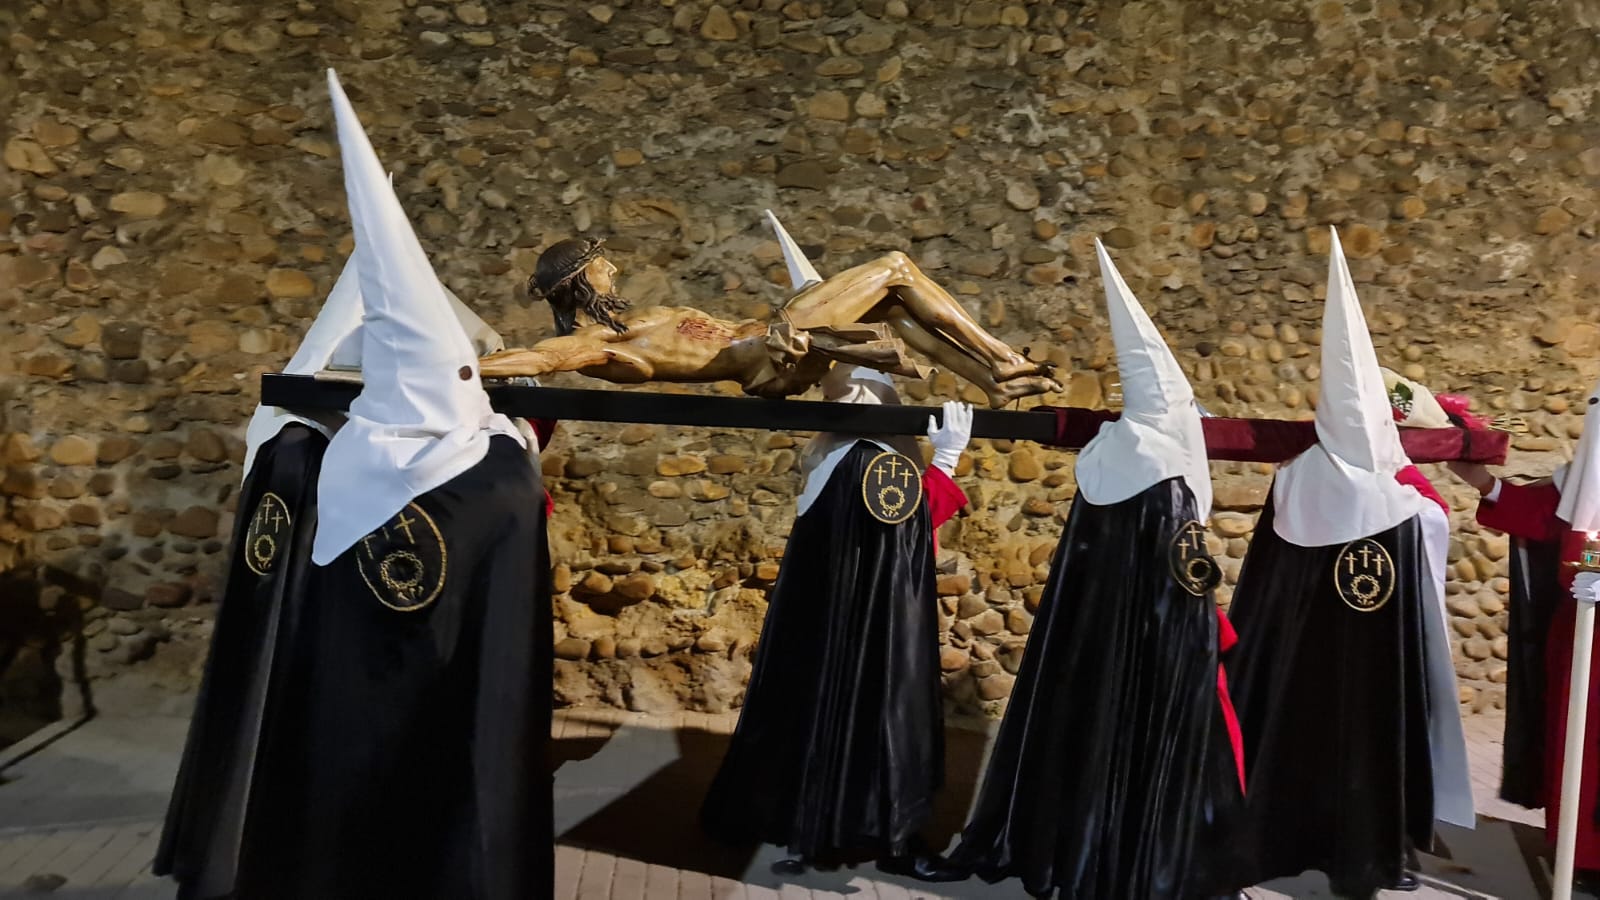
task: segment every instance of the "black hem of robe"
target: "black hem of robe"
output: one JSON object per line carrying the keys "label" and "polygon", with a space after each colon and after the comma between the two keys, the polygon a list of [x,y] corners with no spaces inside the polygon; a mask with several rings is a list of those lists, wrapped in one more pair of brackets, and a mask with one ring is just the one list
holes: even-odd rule
{"label": "black hem of robe", "polygon": [[1510,542],[1510,598],[1506,631],[1508,638],[1505,721],[1502,761],[1501,799],[1533,810],[1545,806],[1545,743],[1548,694],[1547,689],[1546,648],[1556,603],[1569,595],[1560,588],[1561,545],[1559,541],[1533,541],[1513,537]]}

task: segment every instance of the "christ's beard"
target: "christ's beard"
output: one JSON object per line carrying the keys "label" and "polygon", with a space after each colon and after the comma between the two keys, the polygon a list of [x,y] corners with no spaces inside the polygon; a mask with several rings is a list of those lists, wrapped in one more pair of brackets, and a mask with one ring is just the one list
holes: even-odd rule
{"label": "christ's beard", "polygon": [[597,323],[608,327],[620,334],[627,334],[627,327],[615,319],[613,314],[622,312],[631,308],[630,302],[614,293],[602,294],[596,293],[584,303],[584,312]]}

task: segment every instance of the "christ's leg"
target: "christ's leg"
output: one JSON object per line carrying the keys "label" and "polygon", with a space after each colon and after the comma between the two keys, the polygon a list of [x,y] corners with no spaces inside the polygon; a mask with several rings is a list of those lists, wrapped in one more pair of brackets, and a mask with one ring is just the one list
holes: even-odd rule
{"label": "christ's leg", "polygon": [[839,327],[861,321],[887,300],[897,301],[925,330],[942,334],[986,365],[995,380],[1005,381],[1022,376],[1046,374],[1050,365],[1032,361],[984,330],[951,295],[913,264],[905,254],[895,251],[871,262],[850,269],[796,294],[783,311],[795,326],[803,329],[821,326]]}
{"label": "christ's leg", "polygon": [[977,386],[987,394],[992,407],[999,408],[1016,399],[1052,391],[1059,392],[1064,389],[1061,385],[1049,377],[1038,375],[1019,376],[999,383],[992,372],[962,348],[951,343],[941,335],[928,331],[904,309],[896,307],[888,313],[888,322],[907,345]]}

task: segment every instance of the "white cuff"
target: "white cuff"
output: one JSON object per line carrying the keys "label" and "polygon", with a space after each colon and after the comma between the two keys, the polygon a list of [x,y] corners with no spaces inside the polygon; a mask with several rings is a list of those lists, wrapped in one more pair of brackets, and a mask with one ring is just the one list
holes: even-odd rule
{"label": "white cuff", "polygon": [[1482,498],[1486,502],[1493,503],[1497,502],[1501,494],[1502,482],[1500,479],[1496,478],[1493,486],[1489,492]]}
{"label": "white cuff", "polygon": [[940,469],[953,478],[955,474],[955,469],[959,462],[961,451],[955,449],[946,448],[935,450],[932,456],[932,465]]}

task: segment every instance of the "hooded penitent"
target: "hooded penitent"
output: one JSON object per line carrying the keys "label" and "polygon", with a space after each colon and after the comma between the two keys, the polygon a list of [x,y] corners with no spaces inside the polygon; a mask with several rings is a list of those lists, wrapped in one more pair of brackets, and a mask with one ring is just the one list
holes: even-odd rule
{"label": "hooded penitent", "polygon": [[1313,868],[1326,872],[1336,892],[1357,895],[1396,883],[1408,849],[1429,847],[1435,819],[1471,828],[1474,818],[1442,592],[1449,523],[1440,503],[1398,479],[1420,480],[1401,449],[1394,413],[1344,257],[1334,233],[1323,328],[1320,387],[1316,415],[1318,443],[1280,469],[1248,554],[1229,612],[1241,642],[1229,674],[1245,740],[1249,809],[1229,833],[1229,887],[1238,888]]}
{"label": "hooded penitent", "polygon": [[280,763],[297,775],[278,801],[295,842],[248,897],[442,897],[496,900],[548,897],[553,890],[550,782],[544,760],[549,732],[551,623],[543,495],[517,429],[492,411],[478,379],[476,354],[397,202],[348,100],[330,72],[364,303],[361,394],[329,447],[318,488],[323,517],[315,540],[319,563],[306,607],[306,643],[296,671],[300,738]]}
{"label": "hooded penitent", "polygon": [[[964,495],[938,466],[924,472],[920,452],[912,439],[820,434],[803,454],[806,483],[769,606],[737,730],[704,803],[701,822],[712,835],[731,844],[773,843],[808,861],[873,854],[907,857],[932,811],[933,796],[944,775],[937,600],[934,590],[934,528],[965,502]],[[824,383],[825,396],[836,402],[897,403],[887,375],[840,366]],[[791,261],[797,283],[806,274]]]}
{"label": "hooded penitent", "polygon": [[[1519,539],[1514,546],[1512,608],[1508,630],[1512,638],[1508,677],[1508,729],[1514,718],[1528,722],[1516,737],[1507,732],[1504,794],[1510,799],[1532,808],[1542,805],[1547,767],[1549,783],[1556,781],[1554,766],[1535,763],[1535,757],[1555,757],[1549,749],[1562,746],[1559,741],[1537,742],[1528,738],[1544,731],[1545,722],[1565,714],[1564,681],[1570,659],[1570,638],[1565,634],[1556,638],[1556,653],[1547,655],[1549,627],[1557,606],[1566,603],[1566,592],[1558,588],[1560,540],[1530,541]],[[1552,482],[1559,495],[1555,516],[1571,534],[1600,533],[1600,413],[1600,384],[1587,396],[1583,428],[1571,461],[1553,472]],[[1563,699],[1547,712],[1543,707],[1552,695]],[[1559,685],[1555,692],[1536,688],[1553,680]],[[1511,762],[1515,751],[1527,764],[1519,766]],[[1600,805],[1595,806],[1593,820],[1600,824]],[[1520,790],[1517,781],[1530,785],[1531,790]],[[1587,842],[1600,845],[1600,840],[1591,836]],[[1595,779],[1586,774],[1586,783]]]}
{"label": "hooded penitent", "polygon": [[352,108],[333,79],[335,113],[345,164],[345,183],[356,240],[355,251],[365,312],[362,324],[362,392],[351,405],[347,421],[330,443],[319,488],[321,518],[313,549],[315,563],[325,565],[418,496],[450,480],[484,458],[491,435],[502,434],[524,443],[515,425],[492,410],[478,374],[478,358],[412,228]]}
{"label": "hooded penitent", "polygon": [[[1562,774],[1577,606],[1573,599],[1573,580],[1589,534],[1600,531],[1600,414],[1599,385],[1587,398],[1583,428],[1571,462],[1557,470],[1552,479],[1531,483],[1499,482],[1479,506],[1477,522],[1511,537],[1511,586],[1508,624],[1507,719],[1501,797],[1525,806],[1545,808],[1546,838],[1553,844],[1562,811]],[[1591,723],[1579,752],[1584,766],[1578,789],[1578,823],[1575,840],[1575,868],[1589,872],[1600,871],[1600,731]],[[1592,674],[1588,685],[1590,710],[1600,708],[1600,677]]]}
{"label": "hooded penitent", "polygon": [[1036,896],[1116,898],[1185,898],[1190,894],[1195,837],[1221,806],[1240,802],[1240,777],[1225,690],[1219,690],[1219,636],[1225,629],[1211,596],[1221,573],[1205,547],[1211,488],[1199,411],[1181,367],[1099,243],[1097,248],[1124,395],[1124,411],[1083,449],[1077,465],[1079,485],[971,820],[950,860],[949,878],[974,872],[990,880],[1016,876]]}
{"label": "hooded penitent", "polygon": [[[247,454],[226,584],[219,608],[206,668],[153,870],[180,880],[185,897],[217,898],[248,888],[282,846],[286,831],[270,804],[293,778],[280,764],[285,748],[295,746],[301,735],[294,729],[289,681],[300,640],[304,598],[310,578],[311,543],[317,527],[316,484],[328,439],[328,428],[312,418],[259,405],[247,428]],[[285,371],[290,374],[311,375],[326,363],[338,341],[358,327],[362,311],[354,262],[348,263]]]}
{"label": "hooded penitent", "polygon": [[1393,528],[1419,514],[1427,500],[1395,479],[1397,473],[1411,464],[1402,447],[1381,371],[1337,236],[1334,231],[1324,316],[1319,397],[1314,420],[1319,443],[1282,467],[1273,485],[1276,533],[1302,548],[1340,544]]}
{"label": "hooded penitent", "polygon": [[1075,471],[1080,493],[1095,505],[1106,506],[1121,502],[1168,478],[1182,477],[1194,497],[1196,518],[1203,522],[1210,517],[1212,489],[1200,411],[1183,370],[1097,239],[1096,248],[1105,289],[1124,400],[1119,418],[1103,426],[1094,439],[1080,451]]}

